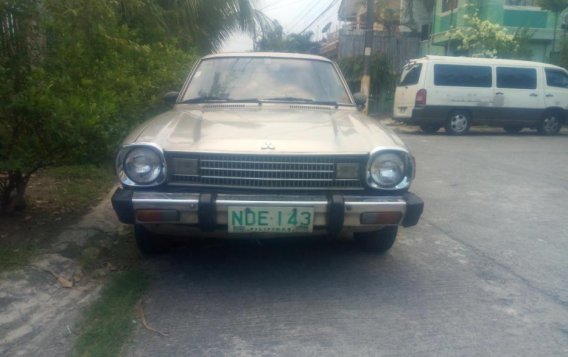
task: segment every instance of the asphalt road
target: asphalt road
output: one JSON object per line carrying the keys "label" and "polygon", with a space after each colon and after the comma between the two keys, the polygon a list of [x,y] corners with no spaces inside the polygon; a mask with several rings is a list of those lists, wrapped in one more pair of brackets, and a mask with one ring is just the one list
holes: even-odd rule
{"label": "asphalt road", "polygon": [[144,266],[154,276],[152,287],[143,304],[147,321],[154,328],[166,333],[166,338],[140,327],[126,350],[130,356],[568,356],[568,133],[550,138],[532,134],[504,135],[497,130],[460,137],[407,133],[401,135],[416,155],[418,174],[412,190],[425,200],[426,208],[419,226],[399,230],[399,237],[390,253],[381,256],[360,252],[350,242],[307,239],[263,242],[219,242],[186,248],[147,261]]}

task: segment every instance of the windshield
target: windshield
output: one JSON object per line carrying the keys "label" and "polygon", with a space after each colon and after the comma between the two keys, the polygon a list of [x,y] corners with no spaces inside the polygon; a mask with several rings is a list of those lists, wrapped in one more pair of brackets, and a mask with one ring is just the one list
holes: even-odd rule
{"label": "windshield", "polygon": [[183,101],[232,100],[230,101],[249,100],[299,102],[325,102],[352,105],[349,95],[333,65],[328,62],[313,60],[280,58],[234,57],[232,58],[215,58],[204,60],[196,70],[183,97]]}

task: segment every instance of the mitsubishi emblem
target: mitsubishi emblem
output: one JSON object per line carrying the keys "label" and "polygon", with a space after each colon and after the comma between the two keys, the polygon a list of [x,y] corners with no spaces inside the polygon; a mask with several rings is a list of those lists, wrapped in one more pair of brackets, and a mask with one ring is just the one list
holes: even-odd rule
{"label": "mitsubishi emblem", "polygon": [[262,147],[260,148],[263,150],[274,150],[275,148],[275,147],[270,141],[266,141]]}

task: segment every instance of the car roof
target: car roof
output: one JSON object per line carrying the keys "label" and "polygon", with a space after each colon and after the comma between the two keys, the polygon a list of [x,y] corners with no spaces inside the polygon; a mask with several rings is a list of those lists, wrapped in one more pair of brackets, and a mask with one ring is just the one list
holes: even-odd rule
{"label": "car roof", "polygon": [[277,58],[298,59],[317,60],[321,61],[332,62],[329,59],[321,56],[306,54],[295,53],[273,52],[227,52],[225,53],[221,53],[208,55],[202,58],[204,59],[221,58],[248,57],[267,58]]}
{"label": "car roof", "polygon": [[562,67],[540,62],[521,60],[503,59],[487,58],[467,57],[445,56],[428,55],[424,57],[411,60],[408,62],[434,61],[441,62],[446,62],[459,63],[461,62],[469,64],[499,64],[503,65],[507,64],[511,65],[528,66],[542,66],[550,68],[563,69]]}

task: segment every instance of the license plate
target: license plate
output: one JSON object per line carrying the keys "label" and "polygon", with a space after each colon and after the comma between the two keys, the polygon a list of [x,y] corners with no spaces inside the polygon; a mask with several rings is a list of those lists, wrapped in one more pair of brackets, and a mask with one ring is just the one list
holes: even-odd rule
{"label": "license plate", "polygon": [[313,207],[253,207],[233,206],[228,208],[228,231],[231,233],[308,233],[313,231],[314,211]]}

